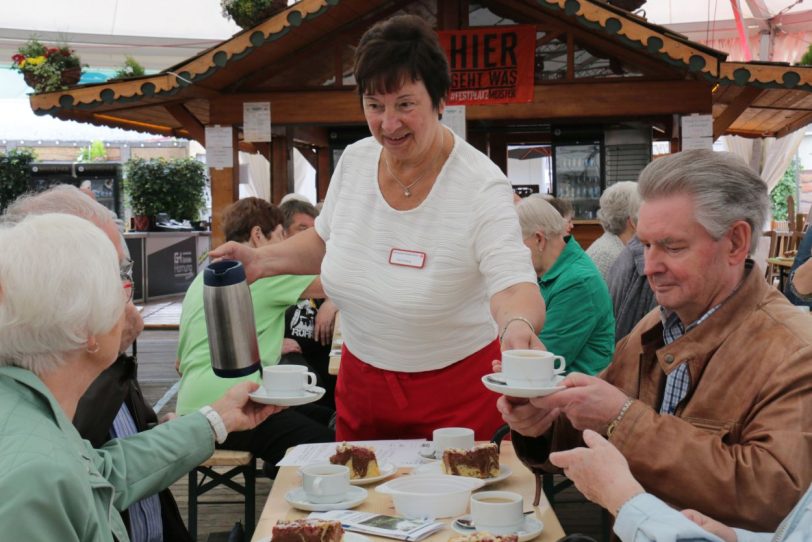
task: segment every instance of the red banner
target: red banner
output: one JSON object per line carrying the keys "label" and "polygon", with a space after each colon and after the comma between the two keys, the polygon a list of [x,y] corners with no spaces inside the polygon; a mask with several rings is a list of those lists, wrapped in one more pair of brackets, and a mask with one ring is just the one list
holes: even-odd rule
{"label": "red banner", "polygon": [[448,101],[448,105],[491,104],[533,101],[534,89],[534,58],[536,38],[536,31],[534,25],[517,25],[515,26],[483,27],[472,29],[448,31],[438,31],[439,38],[449,60],[452,82]]}

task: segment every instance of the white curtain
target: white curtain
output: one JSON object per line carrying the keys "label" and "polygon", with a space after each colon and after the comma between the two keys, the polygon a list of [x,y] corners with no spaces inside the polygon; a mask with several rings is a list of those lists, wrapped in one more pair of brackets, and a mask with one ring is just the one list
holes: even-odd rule
{"label": "white curtain", "polygon": [[316,185],[316,171],[307,159],[301,153],[297,148],[293,148],[294,164],[294,192],[307,197],[310,202],[315,204],[317,200]]}
{"label": "white curtain", "polygon": [[260,154],[252,154],[239,152],[240,176],[240,198],[247,197],[256,197],[271,202],[270,166],[270,162]]}
{"label": "white curtain", "polygon": [[[797,151],[804,136],[805,127],[781,138],[763,138],[761,146],[760,169],[759,173],[766,183],[769,191],[774,188],[783,175]],[[728,151],[741,157],[746,163],[750,164],[754,147],[755,140],[736,136],[722,136]]]}

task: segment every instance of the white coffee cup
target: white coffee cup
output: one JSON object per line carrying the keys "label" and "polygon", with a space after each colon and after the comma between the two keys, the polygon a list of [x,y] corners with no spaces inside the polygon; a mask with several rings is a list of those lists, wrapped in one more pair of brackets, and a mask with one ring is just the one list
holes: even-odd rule
{"label": "white coffee cup", "polygon": [[306,367],[301,365],[278,365],[274,366],[263,368],[263,387],[267,392],[276,394],[285,393],[300,393],[305,389],[315,386],[316,382],[316,375],[312,372],[308,372]]}
{"label": "white coffee cup", "polygon": [[[563,374],[566,366],[565,358],[549,352],[538,350],[507,350],[502,353],[502,377],[509,386],[528,387],[548,386],[552,384],[556,376]],[[556,366],[556,361],[560,360],[560,365]]]}
{"label": "white coffee cup", "polygon": [[474,447],[475,441],[474,430],[461,427],[451,427],[449,428],[443,428],[435,429],[432,434],[432,440],[434,444],[435,453],[435,457],[440,458],[446,448],[458,448],[467,450]]}
{"label": "white coffee cup", "polygon": [[525,518],[523,512],[523,499],[520,494],[506,491],[484,491],[472,495],[470,500],[471,520],[478,531],[486,531],[498,535],[510,534],[518,531],[522,528]]}
{"label": "white coffee cup", "polygon": [[311,503],[320,504],[326,504],[337,503],[345,500],[350,487],[350,481],[349,468],[344,465],[323,464],[306,466],[301,468],[302,484],[306,497]]}

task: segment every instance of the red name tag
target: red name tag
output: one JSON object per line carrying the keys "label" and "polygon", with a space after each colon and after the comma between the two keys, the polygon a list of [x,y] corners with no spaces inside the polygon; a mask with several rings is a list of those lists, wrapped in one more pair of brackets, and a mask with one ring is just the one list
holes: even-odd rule
{"label": "red name tag", "polygon": [[417,268],[423,268],[425,264],[426,256],[424,252],[413,251],[401,249],[391,249],[389,259],[389,263],[393,265],[403,266]]}

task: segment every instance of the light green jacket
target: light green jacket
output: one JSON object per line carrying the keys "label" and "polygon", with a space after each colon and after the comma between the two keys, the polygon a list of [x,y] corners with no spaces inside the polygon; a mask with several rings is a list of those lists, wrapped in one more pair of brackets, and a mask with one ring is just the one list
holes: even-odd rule
{"label": "light green jacket", "polygon": [[182,417],[145,432],[123,439],[114,439],[98,450],[82,439],[42,381],[30,371],[15,367],[0,367],[0,539],[31,542],[43,541],[74,541],[89,542],[117,540],[121,542],[130,541],[118,510],[125,510],[131,503],[162,490],[210,456],[214,450],[213,433],[205,417],[198,413]]}

